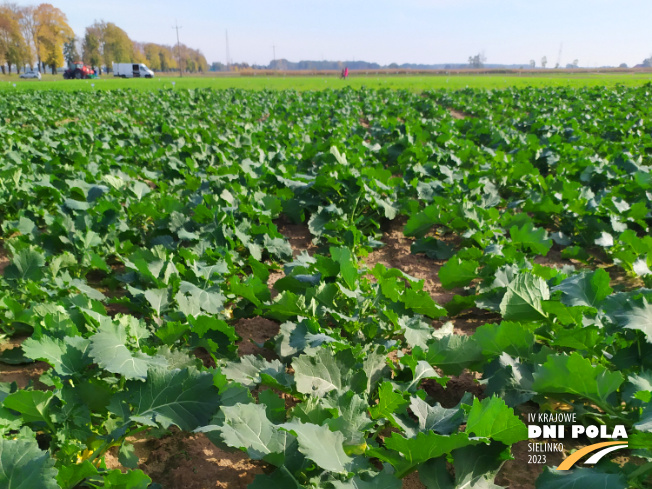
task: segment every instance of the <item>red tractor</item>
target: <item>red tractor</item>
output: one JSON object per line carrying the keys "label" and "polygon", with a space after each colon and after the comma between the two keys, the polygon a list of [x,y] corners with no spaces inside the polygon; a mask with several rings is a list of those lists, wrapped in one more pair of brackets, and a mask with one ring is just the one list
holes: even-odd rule
{"label": "red tractor", "polygon": [[76,62],[66,70],[64,71],[63,75],[64,79],[86,79],[91,78],[96,76],[94,70],[90,67],[85,65],[80,61]]}

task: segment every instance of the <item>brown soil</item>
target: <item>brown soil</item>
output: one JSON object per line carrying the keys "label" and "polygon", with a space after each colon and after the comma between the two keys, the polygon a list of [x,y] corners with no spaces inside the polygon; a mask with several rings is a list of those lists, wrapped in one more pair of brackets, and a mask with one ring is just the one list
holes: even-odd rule
{"label": "brown soil", "polygon": [[237,333],[242,339],[238,344],[238,355],[242,356],[251,354],[256,355],[260,355],[269,360],[276,358],[275,352],[267,348],[258,346],[258,344],[263,344],[268,340],[275,336],[279,331],[279,325],[273,321],[257,316],[258,317],[240,319],[234,326]]}
{"label": "brown soil", "polygon": [[364,260],[368,268],[372,269],[378,262],[388,268],[398,268],[407,274],[420,280],[424,280],[423,290],[429,293],[438,304],[444,304],[450,301],[458,293],[462,293],[461,289],[446,290],[442,286],[438,276],[439,269],[443,266],[444,262],[435,261],[422,255],[415,255],[411,253],[412,239],[405,236],[403,230],[406,220],[398,218],[390,222],[383,234],[382,241],[386,245],[369,254]]}
{"label": "brown soil", "polygon": [[424,489],[427,487],[422,484],[419,478],[418,472],[413,472],[407,476],[402,479],[402,489]]}
{"label": "brown soil", "polygon": [[11,262],[4,248],[0,248],[0,274],[3,274],[5,269]]}
{"label": "brown soil", "polygon": [[[176,430],[160,439],[146,438],[129,439],[134,444],[135,452],[139,459],[138,467],[150,476],[154,482],[158,482],[166,489],[210,489],[214,488],[233,489],[244,489],[251,483],[256,475],[263,473],[264,464],[249,459],[245,453],[237,451],[229,452],[218,449],[204,434],[190,434]],[[114,447],[105,457],[107,467],[123,469],[117,458],[118,447]]]}
{"label": "brown soil", "polygon": [[313,238],[306,223],[298,224],[290,223],[284,219],[280,219],[275,222],[279,231],[289,242],[292,248],[293,256],[297,256],[303,251],[305,251],[312,255],[316,251],[317,247],[312,242]]}
{"label": "brown soil", "polygon": [[[0,362],[0,382],[16,382],[18,388],[23,389],[31,383],[37,388],[44,389],[47,387],[38,380],[42,374],[51,367],[46,362],[38,361],[30,364],[15,365],[11,365]],[[0,352],[18,347],[27,337],[12,337],[4,340],[0,345]]]}
{"label": "brown soil", "polygon": [[[292,249],[293,257],[300,255],[304,251],[311,255],[317,251],[317,247],[312,242],[312,236],[306,223],[298,224],[293,224],[284,219],[280,219],[275,222],[278,229],[289,242]],[[270,289],[272,298],[276,297],[279,293],[273,287],[277,280],[286,276],[282,269],[280,270],[271,271],[267,283]]]}
{"label": "brown soil", "polygon": [[484,395],[485,386],[477,382],[480,377],[480,374],[465,371],[460,376],[452,376],[444,388],[435,379],[426,379],[421,384],[422,389],[444,408],[453,408],[458,404],[466,392],[470,392],[476,397],[482,399]]}
{"label": "brown soil", "polygon": [[447,109],[451,116],[455,119],[461,120],[471,116],[460,111],[450,108]]}

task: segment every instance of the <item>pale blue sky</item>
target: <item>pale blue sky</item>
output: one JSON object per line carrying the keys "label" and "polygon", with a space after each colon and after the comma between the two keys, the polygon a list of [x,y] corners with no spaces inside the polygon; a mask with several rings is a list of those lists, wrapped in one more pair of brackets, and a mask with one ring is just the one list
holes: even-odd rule
{"label": "pale blue sky", "polygon": [[[125,30],[133,40],[176,44],[175,19],[181,27],[179,33],[181,42],[201,50],[209,62],[225,60],[225,32],[228,28],[231,60],[266,65],[273,57],[272,45],[276,45],[276,56],[294,61],[319,59],[338,60],[362,60],[381,63],[465,63],[469,56],[484,50],[488,63],[527,64],[534,58],[538,67],[542,57],[547,56],[549,68],[555,65],[562,44],[561,65],[578,59],[581,66],[619,65],[624,62],[631,66],[652,55],[652,0],[640,0],[343,0],[318,1],[310,0],[230,0],[189,0],[183,1],[117,0],[109,1],[67,0],[48,0],[66,14],[70,24],[78,36],[83,36],[85,27],[97,20],[113,22]],[[18,5],[34,5],[38,2],[18,1]]]}

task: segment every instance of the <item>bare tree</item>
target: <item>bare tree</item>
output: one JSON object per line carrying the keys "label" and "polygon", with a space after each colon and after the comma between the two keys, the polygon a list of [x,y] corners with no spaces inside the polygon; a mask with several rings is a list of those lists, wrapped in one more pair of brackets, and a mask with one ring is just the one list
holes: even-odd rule
{"label": "bare tree", "polygon": [[543,69],[545,69],[547,64],[547,57],[545,56],[543,56],[541,60],[541,65]]}

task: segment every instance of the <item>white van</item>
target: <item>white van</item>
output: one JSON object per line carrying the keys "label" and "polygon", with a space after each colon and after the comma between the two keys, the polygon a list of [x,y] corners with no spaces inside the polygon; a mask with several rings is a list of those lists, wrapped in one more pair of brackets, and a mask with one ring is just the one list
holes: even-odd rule
{"label": "white van", "polygon": [[112,63],[113,71],[113,75],[116,76],[126,78],[153,78],[155,73],[145,65],[141,63]]}

